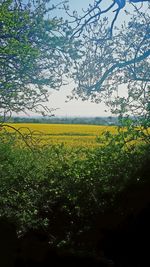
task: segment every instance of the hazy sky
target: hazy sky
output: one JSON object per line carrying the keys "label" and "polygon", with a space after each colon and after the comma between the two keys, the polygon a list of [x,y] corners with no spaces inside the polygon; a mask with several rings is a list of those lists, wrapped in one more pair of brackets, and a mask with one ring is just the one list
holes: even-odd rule
{"label": "hazy sky", "polygon": [[[49,101],[47,104],[48,107],[54,109],[58,109],[53,113],[57,116],[87,116],[109,116],[112,114],[109,112],[106,113],[106,109],[108,109],[103,103],[97,104],[89,102],[91,101],[73,100],[66,103],[66,96],[69,95],[74,87],[73,83],[68,86],[64,86],[58,91],[51,91],[50,89],[50,94]],[[70,7],[70,12],[76,10],[77,10],[79,14],[83,10],[81,9],[86,10],[89,4],[93,4],[94,0],[69,0],[68,3]],[[62,10],[57,10],[59,11],[53,11],[53,16],[63,17],[66,16]],[[52,0],[52,3],[56,4],[61,2],[61,0]],[[26,115],[32,116],[37,114],[30,112],[29,111]],[[112,0],[107,0],[107,3],[105,0],[103,1],[109,5],[109,3],[112,3]],[[24,116],[24,113],[19,113],[19,114],[16,115],[22,116]],[[14,116],[17,114],[13,113]]]}
{"label": "hazy sky", "polygon": [[[110,116],[111,114],[110,112],[106,112],[104,111],[108,109],[103,103],[95,104],[97,103],[92,103],[89,101],[73,100],[67,103],[65,102],[66,98],[66,97],[69,93],[70,94],[72,88],[73,90],[73,84],[68,85],[70,86],[63,86],[61,90],[59,91],[50,91],[51,93],[49,100],[48,106],[51,108],[59,108],[54,113],[59,116]],[[94,0],[83,0],[85,1],[79,0],[69,0],[70,10],[72,11],[77,9],[78,13],[82,12],[82,9],[86,9],[90,3],[93,4]],[[117,20],[117,23],[121,24],[120,23],[122,19],[122,15],[124,14],[124,10],[122,11],[121,11],[119,16]],[[63,18],[64,14],[61,11],[57,11],[56,14],[58,16],[62,16]],[[113,2],[110,0],[106,0],[108,1],[101,2],[108,5]],[[60,2],[60,0],[54,0],[51,2],[56,3]],[[127,8],[131,8],[131,5],[127,4]],[[110,13],[110,18],[112,18],[111,15]]]}
{"label": "hazy sky", "polygon": [[[109,116],[111,112],[106,113],[105,110],[106,110],[106,106],[102,103],[98,104],[92,103],[90,101],[74,100],[70,101],[67,103],[65,102],[66,98],[66,97],[70,92],[73,87],[73,83],[68,86],[64,87],[63,86],[61,90],[57,92],[53,91],[49,99],[50,99],[48,106],[54,108],[60,108],[54,112],[56,115],[67,116]],[[77,10],[78,12],[82,12],[82,8],[85,9],[87,8],[89,3],[93,3],[93,1],[91,0],[83,0],[85,1],[79,0],[69,0],[70,11],[71,10]],[[113,2],[108,0],[107,0],[107,2]],[[57,4],[58,0],[56,0]]]}
{"label": "hazy sky", "polygon": [[105,113],[106,107],[103,103],[98,104],[92,103],[89,101],[76,100],[72,100],[66,103],[65,101],[66,99],[66,95],[67,95],[72,91],[67,88],[63,87],[61,91],[53,92],[54,93],[50,96],[49,105],[50,107],[55,108],[60,108],[54,112],[55,115],[68,116],[109,116],[110,112]]}

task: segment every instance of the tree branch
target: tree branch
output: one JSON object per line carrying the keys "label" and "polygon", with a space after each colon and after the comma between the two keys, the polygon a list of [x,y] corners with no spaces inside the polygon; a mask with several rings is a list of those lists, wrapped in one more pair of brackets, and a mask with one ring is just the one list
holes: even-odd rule
{"label": "tree branch", "polygon": [[[127,0],[113,0],[112,4],[107,8],[103,10],[101,10],[100,5],[103,0],[98,0],[100,1],[95,1],[95,4],[86,10],[84,15],[82,17],[78,18],[76,16],[67,14],[71,17],[74,17],[74,22],[77,22],[77,27],[76,25],[75,30],[71,37],[71,39],[74,37],[79,37],[81,34],[84,28],[91,23],[97,21],[95,20],[99,20],[101,15],[106,14],[117,4],[118,8],[117,9],[113,11],[115,13],[114,18],[113,18],[109,29],[107,34],[109,35],[109,33],[111,38],[112,36],[113,28],[116,21],[118,17],[120,10],[124,8],[126,5]],[[150,2],[150,0],[129,0],[130,3],[137,3]],[[98,8],[98,10],[100,11],[96,12]],[[86,17],[90,16],[89,17],[89,18]],[[84,19],[84,23],[83,21]]]}
{"label": "tree branch", "polygon": [[99,91],[101,86],[102,86],[103,83],[114,70],[118,68],[119,69],[123,68],[132,64],[137,63],[142,61],[150,56],[150,49],[144,53],[140,56],[125,62],[119,63],[119,62],[115,64],[105,72],[99,81],[95,84],[89,88],[92,91]]}
{"label": "tree branch", "polygon": [[[92,20],[106,13],[115,5],[115,1],[113,1],[113,2],[109,7],[102,11],[101,10],[95,14],[90,16],[86,21],[85,19],[85,21],[80,28],[75,31],[71,37],[72,38],[77,35],[77,37],[79,37],[85,26],[89,24]],[[87,16],[91,14],[91,12],[95,10],[96,9],[98,5],[95,5],[95,6],[82,17],[81,16],[80,22]],[[99,2],[101,2],[100,0]]]}

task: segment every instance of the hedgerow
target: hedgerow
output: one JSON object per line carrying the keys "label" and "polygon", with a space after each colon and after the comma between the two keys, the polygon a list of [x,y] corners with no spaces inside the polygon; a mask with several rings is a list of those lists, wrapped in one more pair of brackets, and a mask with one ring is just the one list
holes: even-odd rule
{"label": "hedgerow", "polygon": [[102,214],[111,209],[115,209],[116,197],[122,192],[131,184],[136,186],[148,182],[147,169],[150,163],[150,144],[132,145],[128,147],[123,146],[123,141],[116,142],[116,136],[113,142],[113,136],[109,136],[109,142],[104,145],[94,149],[78,148],[68,148],[63,145],[47,146],[42,149],[38,149],[31,150],[25,147],[23,148],[16,147],[12,141],[8,142],[1,139],[0,144],[0,216],[9,218],[16,224],[18,231],[18,235],[25,233],[29,229],[37,229],[41,228],[48,233],[50,243],[54,246],[86,246],[86,240],[81,242],[82,236],[91,230],[97,217]]}

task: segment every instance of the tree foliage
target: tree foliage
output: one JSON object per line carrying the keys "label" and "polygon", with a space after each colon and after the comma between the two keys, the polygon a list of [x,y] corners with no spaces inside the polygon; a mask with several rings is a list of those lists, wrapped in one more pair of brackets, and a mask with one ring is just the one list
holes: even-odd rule
{"label": "tree foliage", "polygon": [[[131,184],[135,187],[140,187],[149,185],[149,166],[150,159],[149,146],[144,144],[137,146],[133,144],[128,146],[128,141],[133,135],[133,131],[124,131],[120,129],[122,134],[111,135],[108,131],[101,135],[99,140],[104,144],[96,149],[78,148],[68,149],[64,146],[49,146],[45,147],[41,150],[37,150],[33,152],[25,148],[19,148],[7,137],[4,144],[0,139],[0,153],[1,157],[0,166],[0,216],[8,218],[16,223],[19,235],[31,229],[46,229],[50,245],[72,248],[76,250],[85,249],[90,245],[94,249],[95,244],[91,238],[90,231],[97,225],[103,221],[104,213],[108,211],[114,212],[118,211],[121,217],[129,214],[133,214],[134,201],[130,201],[130,205],[124,209],[118,201],[115,208],[115,198]],[[110,227],[112,222],[108,221]]]}
{"label": "tree foliage", "polygon": [[[73,92],[73,95],[78,96],[85,100],[90,98],[92,101],[99,102],[104,97],[107,104],[111,104],[112,111],[119,113],[128,113],[129,109],[134,114],[149,114],[149,93],[150,71],[149,73],[150,63],[149,59],[150,53],[149,45],[150,35],[150,28],[149,3],[147,3],[140,8],[139,6],[133,4],[137,2],[149,2],[147,1],[130,1],[132,5],[131,11],[125,9],[126,22],[122,20],[120,25],[117,23],[118,13],[116,19],[112,21],[107,12],[112,9],[116,12],[113,8],[116,3],[121,2],[125,4],[121,7],[118,6],[118,12],[126,5],[126,1],[113,1],[112,5],[103,10],[100,7],[103,1],[95,1],[94,5],[89,7],[84,16],[80,17],[74,16],[76,23],[76,27],[74,30],[74,37],[79,36],[83,41],[83,47],[84,55],[81,61],[75,61],[73,77],[77,85]],[[123,88],[127,88],[127,97],[124,95],[120,98],[120,90],[125,90]],[[103,17],[104,13],[108,17]]]}
{"label": "tree foliage", "polygon": [[[97,22],[101,19],[103,15],[108,16],[109,16],[109,12],[111,12],[111,16],[109,20],[109,24],[107,30],[107,36],[111,37],[112,36],[114,27],[118,19],[120,12],[127,7],[127,11],[128,9],[128,1],[124,0],[114,0],[110,1],[108,0],[106,4],[104,0],[94,0],[94,4],[89,4],[88,8],[85,10],[83,10],[84,14],[82,15],[78,15],[78,14],[75,10],[71,16],[76,24],[75,31],[74,29],[73,36],[78,37],[80,36],[86,26],[90,25]],[[144,2],[149,2],[149,0],[129,0],[129,2],[133,7],[135,3],[140,3],[142,6]],[[71,15],[68,12],[69,16]],[[66,9],[67,11],[67,6]]]}
{"label": "tree foliage", "polygon": [[67,24],[61,19],[54,17],[53,12],[57,7],[49,1],[42,0],[36,1],[8,0],[2,0],[0,6],[0,25],[1,29],[0,38],[0,63],[1,67],[0,72],[0,111],[5,113],[15,111],[15,112],[31,110],[37,111],[42,103],[48,100],[48,88],[53,89],[57,89],[63,84],[63,76],[68,73],[68,69],[70,65],[70,59],[78,54],[72,51],[71,41],[69,39],[70,30]]}

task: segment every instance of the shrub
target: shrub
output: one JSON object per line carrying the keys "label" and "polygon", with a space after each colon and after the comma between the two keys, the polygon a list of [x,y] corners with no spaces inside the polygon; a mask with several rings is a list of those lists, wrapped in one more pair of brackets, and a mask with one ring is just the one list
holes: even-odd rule
{"label": "shrub", "polygon": [[92,149],[67,148],[63,145],[57,146],[46,147],[41,150],[32,151],[26,148],[21,148],[14,146],[13,142],[0,141],[0,216],[9,218],[14,221],[17,226],[19,235],[25,232],[29,229],[37,229],[42,227],[48,234],[50,242],[53,246],[84,247],[88,246],[85,236],[94,228],[97,218],[111,209],[115,209],[115,202],[117,197],[120,192],[124,192],[129,185],[139,185],[148,182],[147,171],[150,165],[150,149],[149,144],[138,145],[133,145],[127,149],[122,147],[122,138],[116,143],[116,138],[120,139],[120,135],[114,139],[106,134],[107,139],[110,141],[104,146],[98,148]]}

